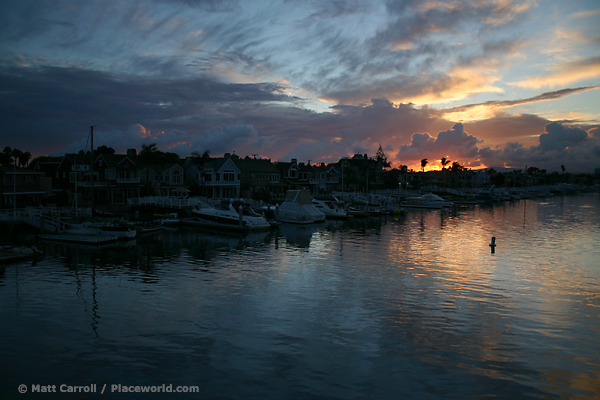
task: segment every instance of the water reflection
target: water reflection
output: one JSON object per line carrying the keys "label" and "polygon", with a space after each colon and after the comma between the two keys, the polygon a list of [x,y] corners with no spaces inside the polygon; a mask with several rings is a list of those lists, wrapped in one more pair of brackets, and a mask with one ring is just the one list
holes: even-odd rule
{"label": "water reflection", "polygon": [[[36,264],[22,263],[0,269],[1,335],[0,398],[17,398],[13,382],[160,384],[201,385],[203,397],[256,398],[391,398],[403,395],[421,398],[495,397],[510,398],[599,397],[600,274],[598,270],[600,227],[598,195],[460,208],[444,211],[410,211],[405,216],[332,221],[310,226],[282,225],[278,230],[246,235],[229,235],[190,229],[167,230],[118,247],[93,248],[53,243],[44,244],[45,257]],[[498,238],[496,254],[490,254],[489,242],[492,235]]]}

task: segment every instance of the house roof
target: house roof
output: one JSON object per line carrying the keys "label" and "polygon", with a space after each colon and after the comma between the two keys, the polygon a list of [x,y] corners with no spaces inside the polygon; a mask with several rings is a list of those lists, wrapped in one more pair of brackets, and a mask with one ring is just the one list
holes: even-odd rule
{"label": "house roof", "polygon": [[180,167],[177,169],[183,169],[183,167],[177,163],[164,163],[166,164],[161,164],[150,166],[150,168],[157,172],[162,172],[175,167]]}
{"label": "house roof", "polygon": [[240,168],[236,165],[239,160],[240,159],[234,159],[231,157],[225,157],[223,158],[211,158],[210,161],[204,164],[204,169],[211,169],[215,171],[219,171],[229,162],[235,168],[239,170]]}
{"label": "house roof", "polygon": [[271,161],[267,159],[237,159],[233,161],[239,169],[244,172],[257,173],[280,173],[279,169],[274,165],[273,165]]}
{"label": "house roof", "polygon": [[107,167],[115,167],[119,164],[125,161],[129,161],[131,164],[135,165],[135,162],[128,157],[127,155],[121,154],[101,154],[96,158],[96,162],[101,159],[105,162]]}

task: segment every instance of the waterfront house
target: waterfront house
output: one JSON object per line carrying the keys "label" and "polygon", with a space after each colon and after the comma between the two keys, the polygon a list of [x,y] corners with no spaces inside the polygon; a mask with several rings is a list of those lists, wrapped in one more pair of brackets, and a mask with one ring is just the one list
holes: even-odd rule
{"label": "waterfront house", "polygon": [[204,195],[208,197],[233,198],[240,198],[240,186],[241,172],[235,162],[237,156],[226,153],[223,158],[212,158],[204,164],[203,168],[201,185]]}
{"label": "waterfront house", "polygon": [[[98,179],[94,183],[94,196],[97,202],[108,204],[126,204],[128,199],[139,197],[140,193],[140,178],[137,170],[135,149],[128,149],[126,155],[120,154],[101,154],[96,157],[94,165],[94,174]],[[90,182],[85,182],[83,187],[88,187]]]}
{"label": "waterfront house", "polygon": [[22,168],[16,167],[0,167],[0,196],[3,208],[17,207],[18,208],[28,206],[39,206],[51,193],[51,184],[48,188],[48,180],[44,178],[45,173]]}
{"label": "waterfront house", "polygon": [[267,200],[273,195],[277,197],[285,194],[284,187],[281,181],[281,175],[279,169],[268,159],[251,159],[247,157],[243,159],[239,158],[232,158],[235,164],[241,172],[240,183],[241,193],[241,197],[259,200]]}

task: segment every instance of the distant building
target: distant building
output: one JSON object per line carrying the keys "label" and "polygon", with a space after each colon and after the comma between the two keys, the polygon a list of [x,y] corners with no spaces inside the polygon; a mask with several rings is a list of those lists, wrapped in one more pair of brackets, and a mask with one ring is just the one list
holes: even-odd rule
{"label": "distant building", "polygon": [[51,184],[48,188],[48,180],[44,179],[45,175],[43,172],[33,171],[24,168],[4,167],[0,167],[0,196],[3,208],[17,207],[34,206],[40,206],[51,193]]}

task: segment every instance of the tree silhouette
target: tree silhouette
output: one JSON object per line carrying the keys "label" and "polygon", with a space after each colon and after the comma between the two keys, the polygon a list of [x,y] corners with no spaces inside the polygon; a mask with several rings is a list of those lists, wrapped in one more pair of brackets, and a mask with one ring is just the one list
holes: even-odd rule
{"label": "tree silhouette", "polygon": [[115,149],[105,146],[107,145],[103,145],[97,148],[96,147],[95,153],[96,155],[103,154],[109,154],[107,155],[113,154],[115,153]]}
{"label": "tree silhouette", "polygon": [[12,158],[12,148],[8,146],[6,146],[0,154],[0,164],[3,166],[7,167],[12,166],[13,159]]}
{"label": "tree silhouette", "polygon": [[201,167],[207,162],[210,160],[210,150],[206,149],[201,155],[199,152],[195,151],[191,153],[194,158],[193,160],[195,164],[199,167]]}
{"label": "tree silhouette", "polygon": [[445,157],[442,157],[440,161],[442,165],[442,170],[443,170],[445,166],[449,163],[450,163],[450,160]]}
{"label": "tree silhouette", "polygon": [[427,164],[428,164],[428,160],[425,158],[421,160],[421,165],[423,173],[424,171],[424,169]]}
{"label": "tree silhouette", "polygon": [[387,158],[383,150],[381,145],[379,145],[379,148],[376,154],[376,158],[375,156],[376,161],[380,162],[383,168],[387,168],[391,167],[391,165],[387,160]]}
{"label": "tree silhouette", "polygon": [[28,151],[24,151],[26,152],[22,152],[18,157],[18,162],[21,167],[25,167],[28,165],[29,161],[31,158],[31,153]]}

